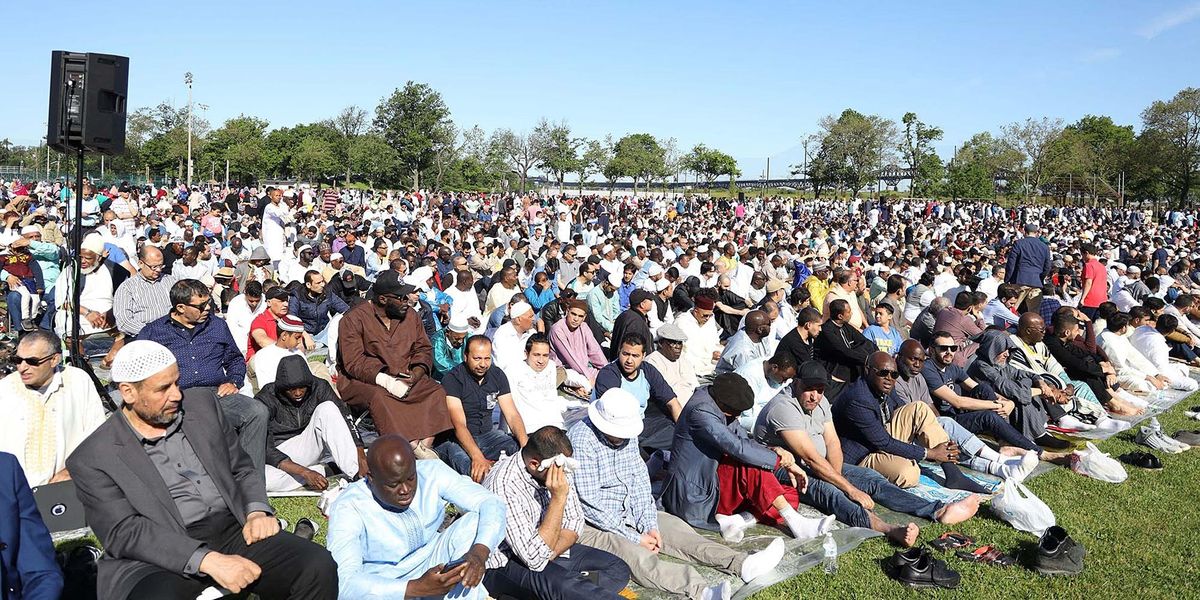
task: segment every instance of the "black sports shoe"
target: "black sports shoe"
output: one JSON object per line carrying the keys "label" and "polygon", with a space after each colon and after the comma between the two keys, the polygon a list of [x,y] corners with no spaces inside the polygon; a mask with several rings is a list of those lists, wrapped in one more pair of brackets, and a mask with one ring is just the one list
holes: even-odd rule
{"label": "black sports shoe", "polygon": [[1038,548],[1034,557],[1032,566],[1034,570],[1043,575],[1077,575],[1084,569],[1084,558],[1086,554],[1086,550],[1072,539],[1062,527],[1055,525],[1046,530],[1039,541]]}
{"label": "black sports shoe", "polygon": [[891,575],[906,586],[916,588],[938,587],[952,589],[958,587],[961,577],[958,573],[948,568],[945,562],[932,556],[928,548],[913,548],[903,552],[896,552],[890,560]]}
{"label": "black sports shoe", "polygon": [[302,518],[297,521],[293,532],[295,536],[311,541],[319,529],[319,526],[308,518]]}
{"label": "black sports shoe", "polygon": [[1161,470],[1163,467],[1161,460],[1155,455],[1145,452],[1137,451],[1118,456],[1119,459],[1127,464],[1149,470]]}

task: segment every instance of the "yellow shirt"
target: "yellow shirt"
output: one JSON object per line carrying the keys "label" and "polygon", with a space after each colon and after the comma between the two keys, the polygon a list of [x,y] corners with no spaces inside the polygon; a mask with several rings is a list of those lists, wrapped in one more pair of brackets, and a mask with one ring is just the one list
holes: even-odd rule
{"label": "yellow shirt", "polygon": [[831,285],[831,280],[823,280],[811,274],[803,283],[810,293],[811,299],[811,306],[816,307],[824,307],[824,303],[825,297],[829,290]]}

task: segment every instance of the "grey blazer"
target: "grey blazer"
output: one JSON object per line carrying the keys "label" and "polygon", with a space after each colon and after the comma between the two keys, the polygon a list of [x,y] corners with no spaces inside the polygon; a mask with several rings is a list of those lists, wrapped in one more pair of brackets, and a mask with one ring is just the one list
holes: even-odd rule
{"label": "grey blazer", "polygon": [[[114,414],[80,445],[66,461],[89,524],[106,550],[98,564],[98,598],[124,599],[142,578],[158,569],[182,574],[189,559],[203,543],[188,536],[185,524],[164,482],[139,441],[121,415]],[[248,456],[241,448],[235,430],[221,415],[214,392],[208,388],[193,388],[183,392],[182,430],[234,516],[244,524],[249,503],[268,505],[263,472],[257,472]]]}

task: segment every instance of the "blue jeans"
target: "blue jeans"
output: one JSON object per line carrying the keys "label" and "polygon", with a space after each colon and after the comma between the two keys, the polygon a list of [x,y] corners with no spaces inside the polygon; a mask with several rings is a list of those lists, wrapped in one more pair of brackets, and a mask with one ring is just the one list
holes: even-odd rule
{"label": "blue jeans", "polygon": [[[498,459],[502,451],[512,456],[520,449],[516,440],[508,434],[497,430],[493,430],[479,434],[473,434],[473,438],[476,444],[487,459],[494,461]],[[460,474],[471,475],[471,461],[470,457],[453,436],[453,432],[450,433],[451,438],[436,446],[435,451],[440,458]]]}
{"label": "blue jeans", "polygon": [[953,419],[967,430],[975,434],[989,433],[1005,445],[1014,446],[1027,450],[1032,450],[1040,453],[1040,448],[1011,425],[1005,418],[990,410],[980,410],[976,411],[961,412],[953,416]]}
{"label": "blue jeans", "polygon": [[21,331],[21,322],[23,318],[21,303],[21,295],[17,291],[9,290],[6,295],[8,316],[9,318],[10,332],[17,332]]}
{"label": "blue jeans", "polygon": [[[877,471],[854,465],[844,464],[842,470],[843,476],[852,484],[880,504],[895,511],[936,521],[935,515],[943,507],[942,503],[928,501],[916,496],[893,484]],[[867,510],[853,501],[842,491],[826,481],[820,480],[809,470],[808,489],[799,496],[801,501],[825,513],[834,514],[838,520],[856,527],[870,528],[870,518]]]}
{"label": "blue jeans", "polygon": [[619,558],[607,552],[577,543],[570,548],[569,557],[559,557],[548,563],[543,570],[534,573],[510,554],[507,565],[486,571],[483,582],[490,595],[497,598],[506,595],[515,598],[538,598],[542,600],[616,600],[623,598],[618,594],[629,582],[630,570],[627,564]]}

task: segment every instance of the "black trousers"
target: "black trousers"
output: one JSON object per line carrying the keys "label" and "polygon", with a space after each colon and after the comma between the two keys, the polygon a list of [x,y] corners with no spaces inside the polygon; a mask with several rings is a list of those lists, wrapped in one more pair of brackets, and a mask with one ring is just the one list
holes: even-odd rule
{"label": "black trousers", "polygon": [[537,598],[541,600],[617,600],[621,598],[619,592],[626,587],[630,578],[630,570],[627,564],[619,558],[607,552],[578,543],[570,547],[569,557],[560,557],[550,561],[542,571],[533,572],[511,556],[504,567],[486,570],[483,582],[490,594],[496,597],[510,596],[517,599]]}
{"label": "black trousers", "polygon": [[[243,593],[251,592],[264,599],[333,600],[338,596],[337,566],[328,551],[319,545],[282,531],[276,535],[247,546],[242,535],[242,528],[232,514],[223,511],[188,527],[188,534],[195,539],[205,541],[209,549],[222,553],[243,556],[260,566],[262,573]],[[192,576],[161,570],[141,579],[128,596],[128,600],[194,599],[206,588],[217,585],[211,578],[201,575]]]}

